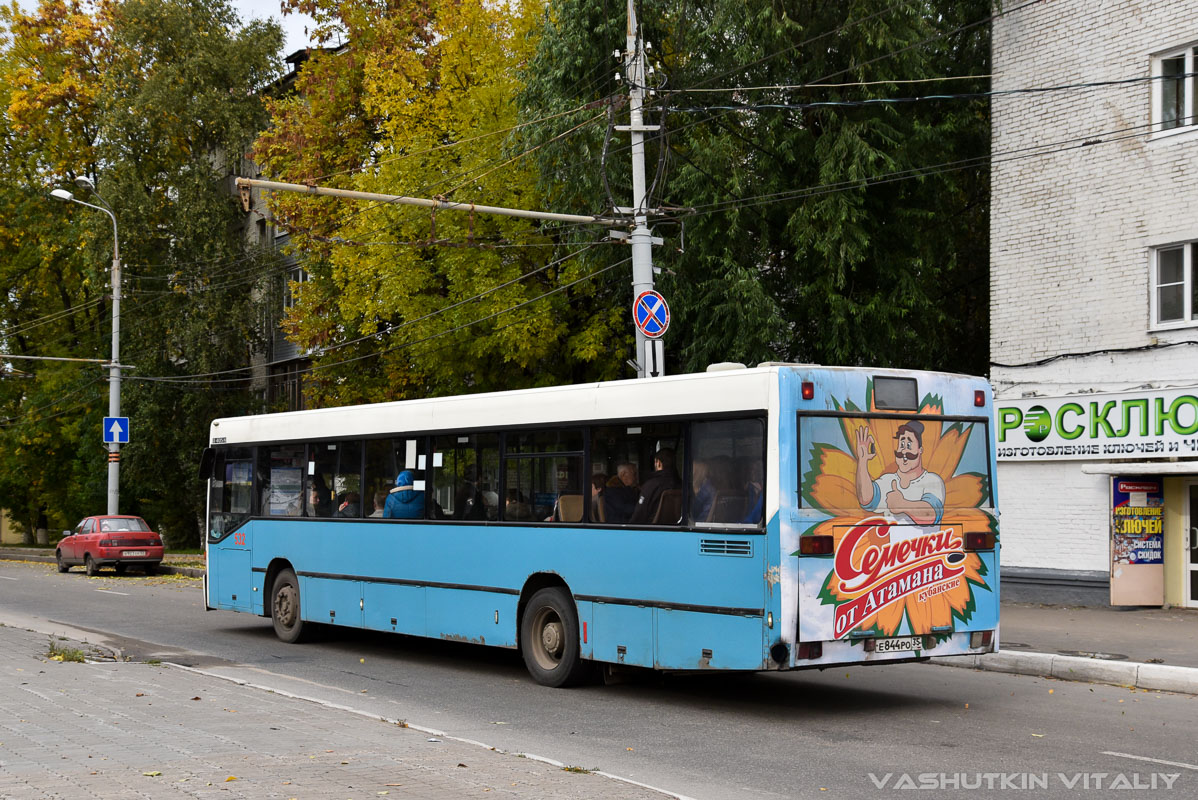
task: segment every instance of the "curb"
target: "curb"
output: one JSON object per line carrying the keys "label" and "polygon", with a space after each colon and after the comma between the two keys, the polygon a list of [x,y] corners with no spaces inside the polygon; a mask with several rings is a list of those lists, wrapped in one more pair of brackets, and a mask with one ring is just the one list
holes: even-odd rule
{"label": "curb", "polygon": [[1036,652],[999,652],[988,654],[959,657],[933,657],[929,663],[947,666],[1043,677],[1074,681],[1100,683],[1151,690],[1198,694],[1198,668],[1120,661],[1114,661]]}

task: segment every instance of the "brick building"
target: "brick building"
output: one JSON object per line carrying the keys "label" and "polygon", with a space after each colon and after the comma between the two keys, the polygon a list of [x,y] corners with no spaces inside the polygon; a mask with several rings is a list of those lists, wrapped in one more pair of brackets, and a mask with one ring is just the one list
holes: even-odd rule
{"label": "brick building", "polygon": [[996,20],[993,29],[993,90],[1115,82],[1032,94],[997,95],[993,101],[993,182],[991,240],[991,362],[998,414],[998,491],[1002,512],[1004,583],[1008,597],[1046,597],[1128,605],[1198,605],[1198,555],[1191,534],[1198,519],[1198,207],[1198,0],[1050,0],[1013,10]]}

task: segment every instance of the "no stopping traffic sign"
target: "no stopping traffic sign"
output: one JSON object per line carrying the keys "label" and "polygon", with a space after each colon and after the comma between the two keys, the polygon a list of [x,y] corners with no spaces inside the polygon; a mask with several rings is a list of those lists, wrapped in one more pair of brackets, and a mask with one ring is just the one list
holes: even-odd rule
{"label": "no stopping traffic sign", "polygon": [[655,291],[644,291],[635,299],[633,307],[633,315],[634,323],[639,331],[649,338],[654,339],[661,337],[668,329],[670,318],[670,312],[664,297]]}

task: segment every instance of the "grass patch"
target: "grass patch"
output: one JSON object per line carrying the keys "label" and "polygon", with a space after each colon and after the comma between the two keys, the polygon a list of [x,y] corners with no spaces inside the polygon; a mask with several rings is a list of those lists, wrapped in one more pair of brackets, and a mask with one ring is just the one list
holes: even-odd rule
{"label": "grass patch", "polygon": [[578,774],[591,774],[595,771],[593,770],[576,766],[566,766],[561,769],[567,772]]}
{"label": "grass patch", "polygon": [[163,662],[159,659],[153,658],[145,661],[144,663],[148,665],[155,666],[160,666]]}
{"label": "grass patch", "polygon": [[86,659],[83,650],[61,646],[58,642],[51,638],[47,655],[50,660],[62,662],[84,663]]}

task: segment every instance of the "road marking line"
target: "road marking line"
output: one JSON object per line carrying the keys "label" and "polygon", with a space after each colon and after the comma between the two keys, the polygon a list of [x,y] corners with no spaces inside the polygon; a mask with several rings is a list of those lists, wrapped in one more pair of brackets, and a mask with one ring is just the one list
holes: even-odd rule
{"label": "road marking line", "polygon": [[125,596],[129,596],[129,594],[112,590],[104,589],[98,589],[97,592]]}
{"label": "road marking line", "polygon": [[1149,762],[1168,766],[1172,766],[1186,769],[1198,771],[1198,765],[1159,759],[1149,757],[1109,751],[1103,751],[1102,754],[1107,755]]}
{"label": "road marking line", "polygon": [[7,576],[0,576],[0,579],[15,581],[19,580],[19,579]]}

